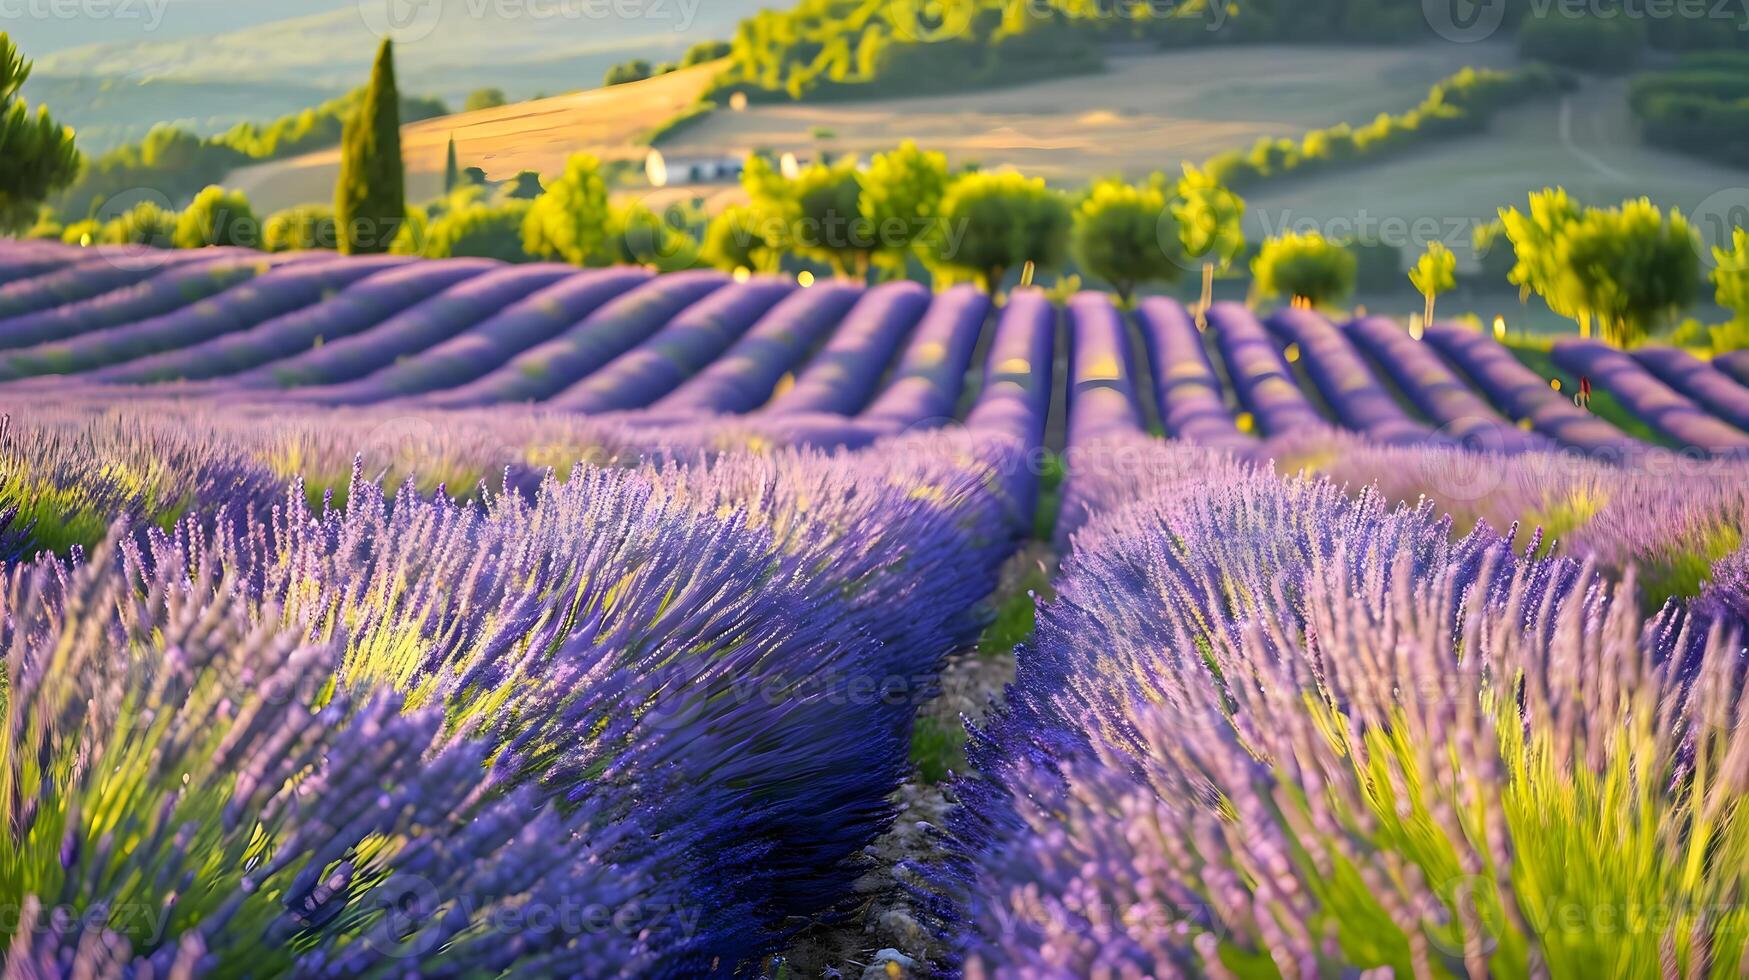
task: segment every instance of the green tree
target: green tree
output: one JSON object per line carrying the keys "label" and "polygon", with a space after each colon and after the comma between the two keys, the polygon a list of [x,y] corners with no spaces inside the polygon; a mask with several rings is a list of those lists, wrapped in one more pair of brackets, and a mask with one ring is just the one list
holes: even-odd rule
{"label": "green tree", "polygon": [[70,128],[55,122],[44,107],[33,112],[19,93],[31,71],[31,64],[25,60],[6,33],[0,31],[0,233],[28,228],[35,220],[39,206],[52,193],[70,184],[78,174],[82,163]]}
{"label": "green tree", "polygon": [[681,67],[689,67],[728,56],[732,47],[727,41],[702,41],[694,44],[686,50],[681,63]]}
{"label": "green tree", "polygon": [[490,205],[476,196],[449,209],[429,222],[420,253],[429,258],[468,257],[496,259],[507,262],[525,262],[529,256],[525,249],[523,231],[531,205],[528,201],[512,200]]}
{"label": "green tree", "polygon": [[647,60],[635,59],[623,63],[617,64],[609,68],[604,77],[604,85],[611,86],[647,79],[651,76],[652,68]]}
{"label": "green tree", "polygon": [[1083,270],[1109,283],[1124,306],[1129,306],[1137,287],[1145,283],[1173,281],[1181,270],[1179,234],[1171,217],[1164,191],[1152,186],[1138,187],[1116,179],[1096,182],[1074,211],[1070,245],[1072,255]]}
{"label": "green tree", "polygon": [[342,141],[340,174],[335,197],[335,218],[343,254],[374,254],[387,252],[406,215],[403,166],[399,127],[399,106],[391,40],[384,39],[379,49],[367,90],[354,115],[347,122]]}
{"label": "green tree", "polygon": [[104,225],[99,241],[106,244],[133,244],[164,248],[174,247],[178,220],[176,212],[165,209],[151,201],[142,201]]}
{"label": "green tree", "polygon": [[245,194],[240,191],[228,190],[215,185],[204,188],[178,217],[173,243],[179,248],[197,248],[220,245],[256,248],[263,246],[261,227]]}
{"label": "green tree", "polygon": [[309,205],[290,208],[271,215],[266,222],[263,233],[263,248],[270,252],[278,252],[321,249],[333,250],[339,247],[332,208],[320,205]]}
{"label": "green tree", "polygon": [[599,264],[604,242],[608,238],[611,213],[606,183],[601,174],[598,158],[588,154],[576,154],[569,158],[564,174],[536,200],[528,210],[523,228],[523,247],[528,255],[541,258],[556,258],[575,265]]}
{"label": "green tree", "polygon": [[509,104],[505,94],[501,89],[494,87],[488,87],[475,90],[468,95],[464,103],[464,111],[470,112],[500,107]]}
{"label": "green tree", "polygon": [[1693,302],[1700,281],[1698,237],[1680,212],[1673,209],[1668,216],[1649,200],[1641,198],[1612,209],[1587,209],[1579,220],[1568,226],[1556,249],[1564,273],[1562,282],[1567,304],[1598,320],[1604,340],[1627,347],[1642,340],[1658,326],[1673,323],[1680,310]]}
{"label": "green tree", "polygon": [[700,261],[700,248],[677,213],[659,214],[640,202],[633,202],[613,211],[604,251],[607,262],[648,266],[660,272],[668,272],[695,267]]}
{"label": "green tree", "polygon": [[941,205],[940,233],[931,238],[931,265],[978,280],[989,293],[999,289],[1011,269],[1030,260],[1039,268],[1054,268],[1062,263],[1072,222],[1071,211],[1060,195],[1048,188],[1042,179],[1025,177],[1013,172],[988,173],[976,172],[960,176],[949,186]]}
{"label": "green tree", "polygon": [[1717,303],[1734,314],[1733,323],[1749,328],[1749,232],[1737,227],[1733,233],[1733,248],[1730,252],[1718,246],[1712,250],[1717,264],[1710,277],[1715,288]]}
{"label": "green tree", "polygon": [[1428,242],[1426,249],[1409,272],[1409,278],[1414,287],[1425,297],[1424,324],[1431,325],[1433,321],[1436,297],[1456,287],[1456,257],[1441,241]]}
{"label": "green tree", "polygon": [[815,163],[800,171],[793,180],[786,178],[761,157],[752,157],[741,177],[757,222],[772,246],[782,251],[829,264],[841,278],[865,277],[878,239],[862,217],[860,202],[862,189],[854,158],[845,158],[831,164]]}
{"label": "green tree", "polygon": [[1187,259],[1200,260],[1202,268],[1202,293],[1196,313],[1200,324],[1212,302],[1213,283],[1216,273],[1229,267],[1244,252],[1246,245],[1242,225],[1245,208],[1245,201],[1205,172],[1186,163],[1171,206],[1181,244]]}
{"label": "green tree", "polygon": [[1313,231],[1302,234],[1292,233],[1266,240],[1252,265],[1254,280],[1259,293],[1269,296],[1287,295],[1310,306],[1324,306],[1347,296],[1353,290],[1358,261],[1347,248]]}
{"label": "green tree", "polygon": [[1564,272],[1558,246],[1567,228],[1582,216],[1581,205],[1562,189],[1552,188],[1529,195],[1527,212],[1502,208],[1499,213],[1501,225],[1507,238],[1512,244],[1515,261],[1508,276],[1509,281],[1520,288],[1521,301],[1533,293],[1542,297],[1554,312],[1580,321],[1581,332],[1589,334],[1588,323],[1579,310],[1569,305],[1562,285]]}
{"label": "green tree", "polygon": [[950,179],[945,154],[920,150],[914,141],[906,140],[895,150],[874,156],[860,178],[859,212],[878,242],[874,263],[886,271],[903,275],[906,257],[937,230],[941,202]]}
{"label": "green tree", "polygon": [[444,185],[444,190],[446,194],[453,192],[460,183],[461,177],[455,140],[452,134],[448,139]]}
{"label": "green tree", "polygon": [[740,270],[773,272],[777,270],[779,256],[761,233],[757,211],[749,206],[734,206],[726,209],[711,219],[706,227],[700,247],[700,257],[711,266],[729,272]]}

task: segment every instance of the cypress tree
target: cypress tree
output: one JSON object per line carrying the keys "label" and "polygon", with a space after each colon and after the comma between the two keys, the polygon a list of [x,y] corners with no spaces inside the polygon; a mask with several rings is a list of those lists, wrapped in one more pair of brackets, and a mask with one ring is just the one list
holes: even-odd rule
{"label": "cypress tree", "polygon": [[455,141],[452,134],[448,142],[447,158],[444,185],[446,194],[454,191],[460,180],[460,172]]}
{"label": "cypress tree", "polygon": [[382,40],[365,96],[344,129],[340,172],[335,201],[335,217],[341,252],[348,254],[373,254],[386,252],[405,217],[404,176],[399,133],[399,99],[394,72],[391,40]]}

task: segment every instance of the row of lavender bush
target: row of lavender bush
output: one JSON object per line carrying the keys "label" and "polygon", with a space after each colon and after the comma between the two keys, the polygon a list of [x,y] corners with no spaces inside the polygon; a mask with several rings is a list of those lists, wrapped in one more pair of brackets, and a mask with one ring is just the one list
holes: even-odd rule
{"label": "row of lavender bush", "polygon": [[[98,550],[13,565],[5,601],[7,745],[0,794],[12,833],[0,864],[0,890],[27,910],[11,935],[9,963],[53,975],[122,971],[465,975],[503,971],[595,975],[727,975],[776,950],[798,923],[837,907],[860,870],[861,852],[892,818],[887,798],[908,771],[909,723],[947,653],[976,633],[979,603],[1026,522],[1006,492],[1024,446],[996,429],[909,435],[869,453],[699,456],[682,446],[645,465],[587,466],[463,503],[407,485],[390,498],[357,466],[336,502],[314,507],[268,463],[289,426],[213,421],[166,446],[175,425],[110,420],[109,449],[81,439],[77,421],[9,433],[7,476],[76,494],[113,476],[115,513],[148,512],[140,486],[195,488],[168,530],[115,531]],[[155,458],[161,471],[129,474],[121,463]]]}
{"label": "row of lavender bush", "polygon": [[[1432,502],[1394,507],[1385,494],[1278,476],[1201,449],[1128,437],[1129,468],[1080,477],[1093,517],[1080,532],[1001,714],[974,732],[969,752],[982,779],[965,782],[951,837],[955,860],[924,891],[969,976],[1319,976],[1388,969],[1401,976],[1734,975],[1749,956],[1749,916],[1741,902],[1749,844],[1749,742],[1741,710],[1746,551],[1728,553],[1688,609],[1673,603],[1644,618],[1636,574],[1603,575],[1606,548],[1592,540],[1593,562],[1548,557],[1541,531],[1521,543],[1482,524],[1460,538]],[[1610,500],[1612,467],[1588,474],[1600,507],[1650,517],[1646,504],[1672,505],[1671,481],[1631,473]],[[1714,511],[1743,515],[1743,471],[1715,464]],[[1366,470],[1402,467],[1410,455],[1460,452],[1372,447]],[[1591,516],[1586,531],[1634,539],[1658,533]],[[1535,465],[1535,459],[1492,457],[1490,465]]]}

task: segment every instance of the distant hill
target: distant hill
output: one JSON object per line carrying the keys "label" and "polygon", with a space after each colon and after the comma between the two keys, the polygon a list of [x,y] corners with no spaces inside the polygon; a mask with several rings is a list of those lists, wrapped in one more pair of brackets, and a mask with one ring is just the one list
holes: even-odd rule
{"label": "distant hill", "polygon": [[158,78],[142,80],[109,77],[59,76],[34,73],[23,92],[29,101],[51,107],[56,118],[76,130],[78,147],[89,156],[95,157],[120,145],[139,142],[157,124],[170,124],[203,136],[217,135],[242,122],[263,123],[282,116],[294,114],[339,95],[340,91],[282,82],[204,81]]}
{"label": "distant hill", "polygon": [[[185,35],[168,29],[107,38],[97,43],[61,49],[24,47],[44,75],[280,84],[340,92],[362,83],[382,32],[396,37],[398,78],[404,91],[439,96],[459,104],[469,91],[485,86],[499,87],[515,98],[596,87],[608,65],[634,56],[657,60],[677,56],[695,40],[728,36],[741,18],[759,8],[758,0],[629,0],[617,5],[575,0],[290,0],[270,3],[238,3],[234,0],[172,0],[164,22],[182,25],[182,15],[208,4],[251,8],[256,14],[214,16],[221,30]],[[599,14],[629,5],[649,12],[646,16],[627,18]],[[198,115],[172,107],[170,116]],[[267,21],[259,13],[280,12],[282,16]]]}
{"label": "distant hill", "polygon": [[107,16],[47,16],[56,8],[51,5],[18,4],[0,20],[0,26],[27,54],[40,59],[49,54],[75,48],[94,48],[114,44],[134,46],[150,42],[164,42],[245,29],[290,18],[341,10],[356,10],[356,0],[110,0]]}
{"label": "distant hill", "polygon": [[[568,156],[584,150],[607,159],[640,158],[647,150],[635,144],[639,135],[695,102],[722,66],[713,62],[637,82],[432,119],[403,126],[402,143],[409,200],[422,201],[441,193],[448,141],[455,137],[460,165],[481,167],[492,180],[507,178],[522,170],[533,170],[549,176],[561,172]],[[338,172],[339,151],[333,149],[235,170],[223,183],[246,192],[259,211],[271,211],[298,204],[329,201]]]}

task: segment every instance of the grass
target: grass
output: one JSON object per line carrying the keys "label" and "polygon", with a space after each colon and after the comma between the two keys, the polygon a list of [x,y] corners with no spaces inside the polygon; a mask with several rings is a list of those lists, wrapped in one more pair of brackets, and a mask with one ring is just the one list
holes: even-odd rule
{"label": "grass", "polygon": [[927,784],[937,785],[947,780],[952,773],[969,771],[969,764],[965,751],[967,735],[964,725],[956,719],[946,719],[919,713],[913,727],[910,757],[920,780]]}
{"label": "grass", "polygon": [[1064,464],[1060,456],[1049,452],[1044,458],[1044,464],[1039,475],[1039,496],[1033,527],[1033,538],[1044,543],[1053,540],[1058,515],[1060,511],[1062,495],[1062,484],[1065,474]]}
{"label": "grass", "polygon": [[[1655,431],[1606,391],[1594,386],[1590,409],[1596,415],[1614,425],[1628,435],[1649,444],[1670,448],[1680,448],[1680,444]],[[1563,391],[1576,391],[1579,380],[1571,377],[1554,363],[1550,352],[1551,342],[1543,339],[1527,338],[1509,338],[1504,344],[1520,361],[1543,378],[1562,379]]]}

